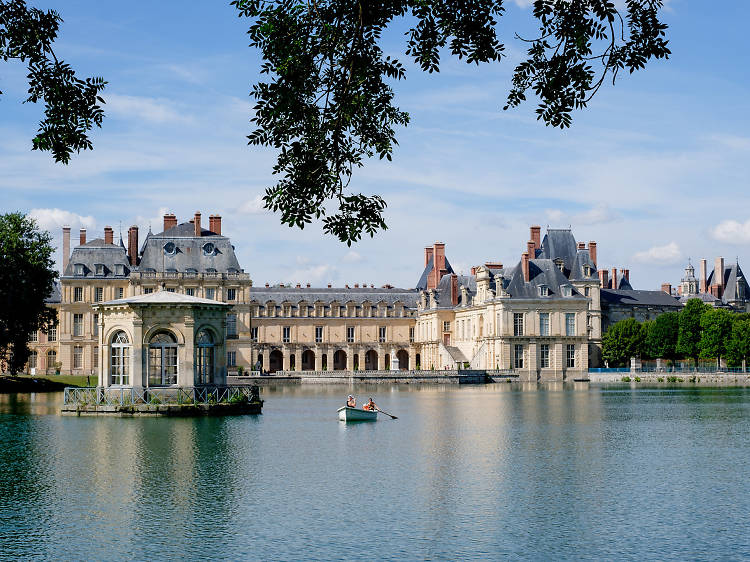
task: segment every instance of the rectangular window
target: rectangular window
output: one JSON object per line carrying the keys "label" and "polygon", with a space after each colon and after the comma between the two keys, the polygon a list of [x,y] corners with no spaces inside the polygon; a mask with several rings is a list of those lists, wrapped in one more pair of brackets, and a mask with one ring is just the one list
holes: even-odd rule
{"label": "rectangular window", "polygon": [[47,338],[48,342],[53,342],[57,341],[57,325],[52,325],[49,329],[47,333]]}
{"label": "rectangular window", "polygon": [[73,353],[73,369],[83,369],[83,346],[74,346]]}
{"label": "rectangular window", "polygon": [[73,301],[76,302],[82,302],[83,300],[83,288],[81,287],[74,287],[74,296]]}
{"label": "rectangular window", "polygon": [[119,287],[117,288],[116,289],[116,299],[122,299],[124,296],[124,289],[123,287]]}
{"label": "rectangular window", "polygon": [[320,344],[323,340],[323,326],[316,326],[315,329],[315,342]]}
{"label": "rectangular window", "polygon": [[205,291],[205,298],[211,300],[215,299],[215,288],[206,288]]}
{"label": "rectangular window", "polygon": [[227,289],[227,300],[230,301],[235,301],[236,299],[236,289],[232,288],[228,288],[230,289]]}
{"label": "rectangular window", "polygon": [[514,369],[523,369],[523,345],[517,344],[514,347]]}
{"label": "rectangular window", "polygon": [[227,366],[230,367],[235,367],[236,365],[236,351],[228,351],[227,354]]}
{"label": "rectangular window", "polygon": [[540,368],[549,368],[550,364],[550,352],[548,344],[541,344],[540,347]]}
{"label": "rectangular window", "polygon": [[29,369],[36,369],[37,367],[37,353],[36,351],[32,351],[29,357],[28,361],[28,365]]}
{"label": "rectangular window", "polygon": [[380,327],[379,328],[379,342],[381,342],[381,343],[386,341],[386,327],[382,326]]}
{"label": "rectangular window", "polygon": [[524,336],[524,313],[514,313],[513,317],[514,325],[514,336]]}
{"label": "rectangular window", "polygon": [[153,292],[153,288],[144,288],[143,290],[143,294],[152,294]]}
{"label": "rectangular window", "polygon": [[257,342],[258,340],[258,327],[251,327],[251,341],[253,342]]}
{"label": "rectangular window", "polygon": [[540,327],[540,336],[550,336],[550,313],[539,313]]}
{"label": "rectangular window", "polygon": [[28,342],[38,342],[38,331],[34,331],[29,334]]}
{"label": "rectangular window", "polygon": [[92,350],[93,354],[92,357],[92,365],[95,370],[98,370],[99,356],[99,347],[95,345]]}
{"label": "rectangular window", "polygon": [[290,327],[288,326],[284,326],[283,329],[283,335],[282,339],[283,343],[289,343],[290,341]]}
{"label": "rectangular window", "polygon": [[195,289],[191,287],[192,288],[186,288],[185,290],[185,294],[188,296],[195,296]]}
{"label": "rectangular window", "polygon": [[236,314],[227,314],[226,318],[226,322],[227,338],[233,338],[237,336],[237,318]]}
{"label": "rectangular window", "polygon": [[98,336],[99,332],[99,328],[98,324],[99,322],[99,314],[93,314],[92,331],[92,335],[94,336]]}
{"label": "rectangular window", "polygon": [[415,331],[414,327],[410,327],[409,330],[409,339],[410,343],[413,343],[415,340]]}
{"label": "rectangular window", "polygon": [[103,288],[101,287],[95,287],[94,290],[94,302],[102,302],[103,300]]}
{"label": "rectangular window", "polygon": [[73,336],[83,336],[83,314],[73,314]]}
{"label": "rectangular window", "polygon": [[566,336],[576,336],[575,321],[575,313],[565,313],[565,324]]}
{"label": "rectangular window", "polygon": [[566,364],[567,368],[575,368],[575,344],[567,344],[566,347]]}
{"label": "rectangular window", "polygon": [[450,322],[448,321],[444,321],[443,324],[443,331],[445,332],[449,332],[450,330]]}
{"label": "rectangular window", "polygon": [[585,287],[584,290],[584,294],[586,297],[590,297],[590,287]]}
{"label": "rectangular window", "polygon": [[175,287],[168,287],[170,288],[166,288],[166,292],[175,293],[176,289]]}
{"label": "rectangular window", "polygon": [[347,342],[351,343],[354,342],[355,338],[355,328],[352,326],[347,326],[346,330],[347,332]]}

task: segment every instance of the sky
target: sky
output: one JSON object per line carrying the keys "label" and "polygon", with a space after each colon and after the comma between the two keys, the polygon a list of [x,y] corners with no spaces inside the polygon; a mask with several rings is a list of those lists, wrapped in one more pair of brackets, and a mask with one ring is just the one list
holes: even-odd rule
{"label": "sky", "polygon": [[385,51],[407,63],[407,79],[395,84],[397,105],[410,113],[411,123],[400,131],[392,163],[373,161],[355,173],[351,186],[357,191],[380,194],[386,199],[388,229],[349,247],[324,233],[317,222],[300,231],[281,225],[277,216],[264,209],[260,197],[273,182],[274,151],[247,145],[253,103],[249,93],[261,63],[257,52],[248,47],[247,22],[227,2],[140,1],[121,3],[86,0],[31,1],[32,6],[57,9],[64,19],[55,52],[84,76],[103,76],[107,82],[104,126],[92,135],[95,150],[79,153],[68,166],[54,163],[50,154],[29,150],[44,107],[20,103],[25,96],[25,68],[15,63],[0,63],[0,210],[30,212],[60,245],[62,225],[89,229],[89,238],[100,237],[106,224],[125,234],[132,223],[159,233],[164,212],[174,212],[182,223],[198,212],[223,216],[223,233],[231,238],[241,265],[256,283],[369,284],[414,287],[423,269],[424,246],[444,241],[447,257],[458,273],[489,260],[515,265],[526,247],[531,224],[572,229],[577,241],[597,241],[599,267],[628,268],[635,289],[658,289],[662,282],[678,283],[687,262],[720,256],[746,264],[750,239],[750,105],[745,23],[750,17],[750,3],[743,1],[704,2],[671,0],[664,9],[673,56],[604,86],[585,111],[575,113],[572,127],[561,132],[536,120],[533,100],[517,109],[502,111],[515,64],[523,55],[523,45],[512,37],[515,30],[527,30],[531,18],[528,0],[510,0],[501,25],[508,56],[498,64],[472,66],[445,56],[440,74],[424,74],[404,57],[403,21],[386,36]]}

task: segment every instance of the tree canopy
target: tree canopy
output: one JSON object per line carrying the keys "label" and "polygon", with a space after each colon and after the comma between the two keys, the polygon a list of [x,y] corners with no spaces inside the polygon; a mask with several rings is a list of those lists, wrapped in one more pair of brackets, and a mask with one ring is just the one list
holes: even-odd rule
{"label": "tree canopy", "polygon": [[706,359],[719,359],[726,355],[727,345],[731,337],[734,314],[728,310],[712,308],[703,313],[700,319],[700,324],[702,332],[698,347],[700,357]]}
{"label": "tree canopy", "polygon": [[690,358],[697,360],[700,352],[699,345],[701,337],[701,316],[711,307],[700,300],[696,298],[689,299],[680,313],[678,327],[678,336],[676,352],[679,356]]}
{"label": "tree canopy", "polygon": [[643,351],[645,338],[645,331],[640,323],[635,318],[629,318],[617,322],[609,327],[602,337],[602,357],[611,367],[629,366],[630,358],[635,357],[640,357]]}
{"label": "tree canopy", "polygon": [[53,291],[54,281],[57,277],[52,256],[54,251],[49,232],[39,230],[34,220],[20,213],[0,214],[0,356],[7,359],[11,373],[15,375],[26,363],[30,353],[27,343],[31,333],[48,326],[56,320],[56,312],[46,306],[45,301]]}
{"label": "tree canopy", "polygon": [[677,357],[676,350],[679,328],[679,312],[668,312],[658,316],[656,319],[650,322],[648,328],[644,343],[645,353],[648,357],[655,358],[674,359]]}
{"label": "tree canopy", "polygon": [[25,64],[28,71],[28,96],[24,102],[36,103],[43,99],[46,111],[31,145],[34,150],[50,151],[57,162],[68,163],[73,152],[93,148],[87,133],[95,126],[100,127],[105,116],[101,107],[104,102],[99,95],[107,83],[100,77],[79,79],[71,66],[56,57],[52,46],[57,36],[62,18],[54,10],[44,11],[27,6],[25,0],[0,0],[0,60],[5,62],[15,60]]}
{"label": "tree canopy", "polygon": [[[280,213],[281,223],[302,228],[314,219],[322,219],[324,230],[348,244],[387,227],[383,217],[386,202],[379,196],[348,191],[354,169],[362,166],[367,158],[391,159],[396,140],[396,128],[409,124],[409,114],[394,105],[392,82],[406,77],[404,64],[384,52],[382,35],[396,19],[404,18],[413,23],[406,33],[404,51],[424,72],[437,72],[444,53],[474,64],[500,61],[505,55],[505,45],[498,34],[499,22],[505,11],[504,0],[391,0],[378,3],[334,0],[232,0],[240,15],[250,18],[250,45],[262,51],[261,73],[269,78],[255,85],[251,93],[256,101],[250,144],[273,147],[279,152],[273,173],[281,178],[265,191],[265,207]],[[627,0],[619,11],[612,0],[535,0],[532,13],[538,31],[536,37],[516,38],[527,46],[526,58],[516,66],[504,109],[520,106],[530,93],[538,98],[537,118],[552,127],[569,127],[574,109],[584,109],[606,79],[615,82],[621,71],[635,72],[653,58],[668,58],[670,53],[665,36],[667,26],[658,18],[663,0]]]}

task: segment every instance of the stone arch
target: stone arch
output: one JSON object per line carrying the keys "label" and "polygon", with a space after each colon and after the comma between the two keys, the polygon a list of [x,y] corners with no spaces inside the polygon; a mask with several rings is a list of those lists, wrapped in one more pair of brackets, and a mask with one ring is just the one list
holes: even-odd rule
{"label": "stone arch", "polygon": [[303,351],[301,358],[301,370],[315,370],[315,354],[311,349],[307,349]]}
{"label": "stone arch", "polygon": [[371,349],[366,352],[365,357],[365,370],[378,370],[378,353],[373,349]]}
{"label": "stone arch", "polygon": [[396,356],[398,360],[399,364],[399,370],[408,370],[409,366],[409,355],[407,351],[403,349],[397,350]]}
{"label": "stone arch", "polygon": [[[148,345],[154,335],[160,332],[164,332],[172,334],[175,338],[178,345],[184,345],[185,341],[184,334],[179,330],[170,324],[158,324],[148,328],[148,330],[144,332],[143,341],[143,345]],[[201,329],[208,329],[216,340],[216,334],[210,326],[200,326],[195,331],[196,335]]]}
{"label": "stone arch", "polygon": [[278,349],[274,349],[269,353],[269,358],[268,373],[274,373],[277,371],[282,370],[283,366],[283,356],[282,352]]}
{"label": "stone arch", "polygon": [[415,363],[416,367],[421,368],[421,356],[418,352],[415,356]]}
{"label": "stone arch", "polygon": [[333,370],[346,370],[347,366],[347,355],[344,350],[338,349],[334,354],[333,366]]}

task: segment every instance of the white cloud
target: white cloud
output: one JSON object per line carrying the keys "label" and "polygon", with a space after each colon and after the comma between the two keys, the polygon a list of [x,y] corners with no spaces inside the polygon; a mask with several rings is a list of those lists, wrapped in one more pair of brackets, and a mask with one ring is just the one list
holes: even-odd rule
{"label": "white cloud", "polygon": [[304,284],[308,283],[319,286],[328,282],[333,282],[337,274],[336,268],[328,264],[322,264],[318,265],[312,265],[298,269],[292,272],[290,277],[292,282]]}
{"label": "white cloud", "polygon": [[137,119],[161,124],[166,123],[188,122],[193,119],[184,113],[176,110],[174,102],[165,98],[158,98],[113,94],[108,94],[105,99],[106,103],[105,110],[107,114],[132,120]]}
{"label": "white cloud", "polygon": [[676,264],[682,260],[682,253],[679,247],[674,241],[663,246],[655,246],[645,251],[639,252],[633,255],[633,260],[640,263],[659,264]]}
{"label": "white cloud", "polygon": [[350,250],[342,259],[341,261],[345,263],[357,263],[363,260],[362,256],[354,250]]}
{"label": "white cloud", "polygon": [[63,226],[70,226],[72,230],[83,228],[91,229],[95,227],[96,222],[93,216],[83,216],[66,210],[55,208],[36,208],[29,211],[29,215],[35,219],[41,229],[50,231],[55,237]]}
{"label": "white cloud", "polygon": [[606,204],[600,203],[586,211],[569,214],[557,209],[547,209],[545,213],[550,224],[560,226],[567,224],[580,226],[585,225],[592,225],[608,223],[618,219],[619,215],[615,212]]}
{"label": "white cloud", "polygon": [[258,195],[253,198],[243,203],[239,208],[240,212],[248,214],[262,214],[268,212],[264,207],[264,202],[261,195]]}
{"label": "white cloud", "polygon": [[731,244],[744,244],[750,242],[750,219],[742,223],[729,219],[720,223],[712,230],[711,234],[713,238],[719,241]]}

